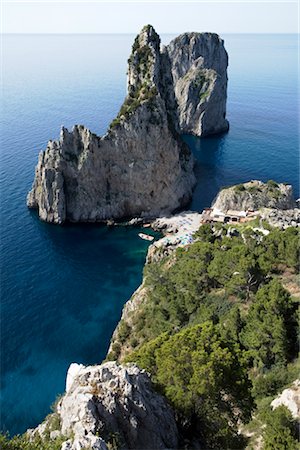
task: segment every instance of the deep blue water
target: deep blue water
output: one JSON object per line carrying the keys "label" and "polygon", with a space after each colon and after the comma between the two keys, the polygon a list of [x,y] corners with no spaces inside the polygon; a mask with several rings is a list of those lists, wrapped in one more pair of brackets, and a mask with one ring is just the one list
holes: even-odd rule
{"label": "deep blue water", "polygon": [[[71,362],[99,363],[105,355],[111,334],[118,320],[124,303],[141,281],[147,243],[137,237],[138,229],[108,228],[98,225],[70,225],[59,227],[40,222],[35,213],[27,209],[25,199],[32,182],[38,151],[44,148],[48,139],[58,138],[61,124],[70,128],[74,123],[83,123],[96,133],[103,134],[121,104],[126,90],[126,66],[133,36],[108,35],[32,36],[17,35],[3,37],[3,84],[1,120],[1,356],[2,429],[8,429],[13,435],[35,425],[49,412],[49,406],[64,388],[66,370]],[[192,205],[195,210],[209,205],[220,187],[255,178],[291,182],[299,197],[298,156],[297,35],[229,35],[224,36],[230,59],[228,99],[228,117],[231,127],[228,134],[202,140],[186,137],[196,156],[198,181]],[[168,42],[171,36],[165,36],[163,41]]]}

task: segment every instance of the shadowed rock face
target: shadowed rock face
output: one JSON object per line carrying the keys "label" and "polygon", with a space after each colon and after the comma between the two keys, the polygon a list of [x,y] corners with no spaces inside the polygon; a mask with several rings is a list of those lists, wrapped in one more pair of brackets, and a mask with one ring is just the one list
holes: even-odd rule
{"label": "shadowed rock face", "polygon": [[215,33],[185,33],[174,39],[164,50],[170,60],[175,96],[177,104],[176,117],[177,130],[182,133],[204,136],[227,131],[229,126],[226,116],[227,82],[228,55],[224,47],[224,41]]}
{"label": "shadowed rock face", "polygon": [[[71,132],[62,127],[59,141],[49,141],[47,149],[40,153],[33,186],[27,197],[28,207],[37,209],[41,219],[52,223],[62,223],[67,220],[74,221],[97,221],[130,217],[151,217],[170,213],[185,206],[190,200],[195,182],[193,158],[188,148],[180,138],[180,133],[191,133],[201,135],[223,131],[229,127],[225,119],[227,55],[219,36],[207,33],[192,33],[179,36],[160,52],[160,38],[149,24],[136,37],[128,63],[128,94],[117,117],[111,124],[108,131],[103,137],[99,137],[83,126],[77,124]],[[221,82],[222,89],[217,88]]]}

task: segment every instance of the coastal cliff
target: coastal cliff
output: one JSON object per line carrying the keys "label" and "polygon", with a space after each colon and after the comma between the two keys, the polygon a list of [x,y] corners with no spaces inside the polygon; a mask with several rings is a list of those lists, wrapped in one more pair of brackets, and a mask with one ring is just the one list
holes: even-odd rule
{"label": "coastal cliff", "polygon": [[[294,206],[291,186],[272,182],[265,183],[254,181],[226,189],[226,202],[221,191],[216,199],[227,207],[245,207],[245,190],[254,186],[261,209],[248,222],[230,223],[203,223],[201,214],[191,211],[153,221],[152,227],[168,235],[153,243],[149,248],[142,284],[124,306],[122,317],[113,335],[107,358],[102,364],[89,366],[73,363],[68,369],[65,394],[57,401],[52,413],[39,426],[12,440],[5,448],[17,450],[75,450],[89,448],[96,450],[118,449],[215,448],[275,448],[274,444],[280,438],[289,450],[298,445],[295,421],[299,420],[298,382],[293,383],[299,372],[297,337],[297,311],[300,295],[297,279],[299,271],[299,238],[300,218],[298,209],[285,209]],[[275,194],[277,209],[266,209]],[[193,234],[192,241],[185,238],[188,228]],[[278,423],[278,429],[274,430],[273,422]]]}
{"label": "coastal cliff", "polygon": [[178,37],[160,51],[160,39],[152,26],[147,25],[135,39],[128,62],[127,96],[117,117],[112,122],[106,134],[100,138],[82,125],[76,125],[71,132],[62,127],[59,141],[49,141],[47,149],[40,153],[32,188],[27,197],[28,207],[37,209],[40,218],[45,221],[60,224],[67,220],[75,222],[99,221],[129,217],[154,217],[171,212],[188,204],[196,181],[193,170],[194,161],[190,151],[180,137],[180,133],[190,133],[200,136],[221,132],[228,129],[226,118],[227,55],[222,41],[217,35],[209,33],[187,33]]}

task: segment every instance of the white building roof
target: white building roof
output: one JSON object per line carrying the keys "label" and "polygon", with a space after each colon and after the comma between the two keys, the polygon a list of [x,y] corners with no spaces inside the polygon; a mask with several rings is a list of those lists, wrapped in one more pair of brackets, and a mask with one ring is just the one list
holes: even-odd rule
{"label": "white building roof", "polygon": [[231,216],[246,217],[247,215],[246,211],[234,210],[228,210],[226,214],[227,215]]}

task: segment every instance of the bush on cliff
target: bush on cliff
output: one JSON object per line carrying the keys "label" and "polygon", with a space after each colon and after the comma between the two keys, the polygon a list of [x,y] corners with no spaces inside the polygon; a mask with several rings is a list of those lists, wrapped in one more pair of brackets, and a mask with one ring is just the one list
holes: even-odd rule
{"label": "bush on cliff", "polygon": [[219,327],[210,322],[206,322],[201,325],[190,326],[171,336],[165,333],[146,344],[139,350],[131,354],[128,360],[133,361],[153,374],[153,380],[177,411],[179,422],[182,428],[183,434],[196,433],[207,448],[234,448],[238,440],[237,425],[239,420],[247,421],[250,417],[253,404],[251,394],[251,386],[242,352],[237,344],[226,340],[221,335]]}
{"label": "bush on cliff", "polygon": [[299,448],[299,443],[297,430],[298,426],[297,422],[293,418],[289,410],[284,406],[279,406],[273,411],[269,410],[264,419],[266,425],[263,434],[264,441],[263,450],[294,450]]}
{"label": "bush on cliff", "polygon": [[241,334],[241,340],[253,360],[253,365],[258,368],[263,369],[268,369],[274,365],[285,365],[291,358],[296,356],[297,352],[297,333],[296,335],[297,325],[295,311],[295,304],[292,302],[289,294],[277,280],[272,280],[270,283],[264,286],[258,291],[254,301],[250,307],[245,328]]}
{"label": "bush on cliff", "polygon": [[30,441],[26,435],[15,436],[11,439],[6,435],[0,433],[0,449],[3,450],[60,450],[63,442],[67,439],[63,438],[50,439],[46,440],[39,437],[36,437],[34,440]]}

